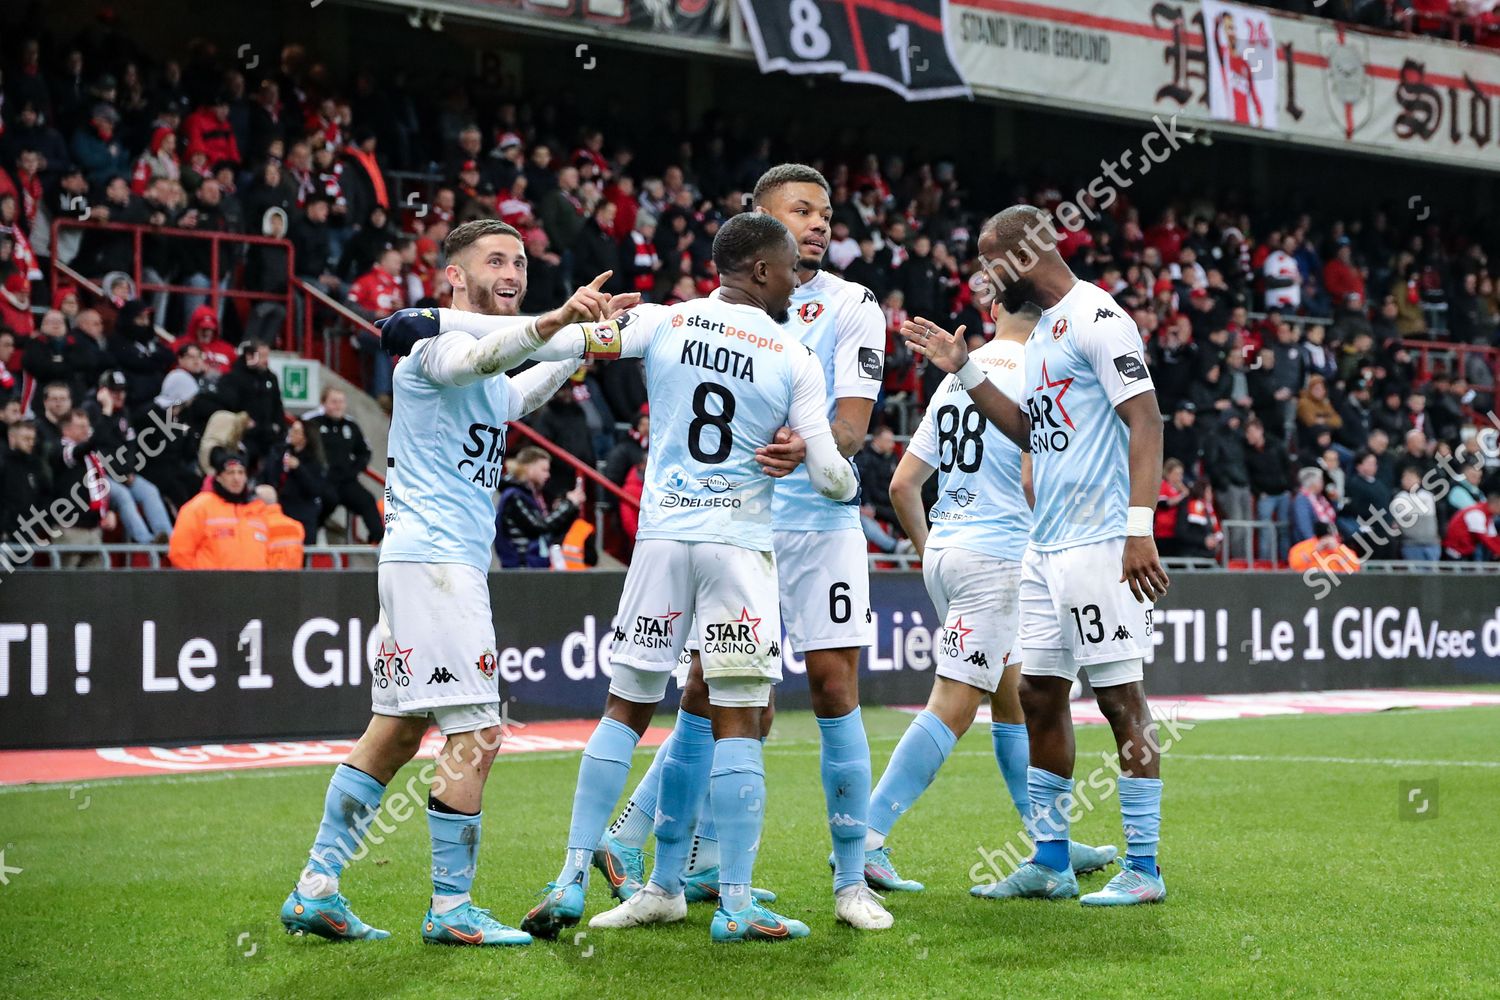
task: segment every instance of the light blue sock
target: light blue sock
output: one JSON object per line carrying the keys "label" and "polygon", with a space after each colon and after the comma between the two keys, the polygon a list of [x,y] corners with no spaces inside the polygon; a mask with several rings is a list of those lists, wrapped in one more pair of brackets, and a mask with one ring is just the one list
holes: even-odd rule
{"label": "light blue sock", "polygon": [[435,896],[465,896],[469,894],[475,875],[482,828],[482,812],[471,815],[438,811],[429,806],[427,810],[432,854],[432,878]]}
{"label": "light blue sock", "polygon": [[1161,819],[1162,780],[1158,779],[1127,777],[1121,776],[1118,787],[1124,833],[1127,846],[1126,862],[1129,866],[1153,875],[1158,873],[1156,859]]}
{"label": "light blue sock", "polygon": [[1031,806],[1031,829],[1036,842],[1035,862],[1057,871],[1067,871],[1071,867],[1068,854],[1070,826],[1067,814],[1073,803],[1073,782],[1069,779],[1034,766],[1028,768],[1028,789]]}
{"label": "light blue sock", "polygon": [[851,713],[839,718],[817,718],[821,736],[821,775],[833,844],[835,862],[834,891],[864,883],[864,846],[872,780],[869,747],[858,706]]}
{"label": "light blue sock", "polygon": [[674,742],[675,729],[658,748],[650,766],[632,792],[625,808],[611,824],[608,833],[625,846],[639,849],[643,847],[653,831],[658,799],[661,768]]}
{"label": "light blue sock", "polygon": [[583,752],[575,794],[565,863],[556,881],[560,886],[580,877],[587,888],[590,863],[595,848],[607,825],[610,812],[622,793],[629,773],[632,753],[639,737],[628,725],[603,717],[590,737]]}
{"label": "light blue sock", "polygon": [[884,836],[888,835],[899,817],[910,809],[931,783],[951,752],[957,738],[941,719],[929,710],[925,709],[917,715],[900,740],[871,799],[868,817],[869,830]]}
{"label": "light blue sock", "polygon": [[676,726],[670,744],[670,755],[662,764],[656,825],[657,853],[650,881],[669,895],[675,895],[683,891],[683,877],[692,843],[692,832],[697,823],[713,764],[714,744],[711,720],[679,710]]}
{"label": "light blue sock", "polygon": [[342,763],[335,769],[326,791],[324,813],[310,855],[308,867],[317,873],[337,879],[343,869],[358,851],[368,827],[376,815],[385,787],[368,774]]}
{"label": "light blue sock", "polygon": [[761,742],[750,738],[728,738],[715,741],[710,782],[712,807],[721,839],[720,883],[721,907],[729,913],[739,913],[751,904],[750,890],[755,858],[758,852],[764,817],[766,790]]}
{"label": "light blue sock", "polygon": [[1029,739],[1026,726],[1021,724],[991,722],[991,730],[994,752],[1003,779],[1024,827],[1030,832],[1030,799],[1028,787]]}

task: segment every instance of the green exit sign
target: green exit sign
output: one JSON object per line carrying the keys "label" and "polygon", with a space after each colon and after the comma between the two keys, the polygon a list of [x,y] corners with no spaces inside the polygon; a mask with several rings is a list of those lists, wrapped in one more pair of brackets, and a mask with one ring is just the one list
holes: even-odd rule
{"label": "green exit sign", "polygon": [[279,380],[283,406],[289,410],[300,413],[316,405],[321,391],[321,367],[318,363],[290,353],[272,352],[271,368]]}

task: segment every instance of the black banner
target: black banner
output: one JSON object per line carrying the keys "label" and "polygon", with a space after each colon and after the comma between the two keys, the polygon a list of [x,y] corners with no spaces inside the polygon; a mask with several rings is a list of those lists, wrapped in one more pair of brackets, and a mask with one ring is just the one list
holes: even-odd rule
{"label": "black banner", "polygon": [[949,48],[944,30],[947,0],[740,0],[740,8],[762,72],[785,71],[794,74],[837,74],[845,81],[875,84],[893,90],[910,101],[972,95]]}
{"label": "black banner", "polygon": [[[238,573],[27,571],[0,583],[0,749],[333,737],[358,734],[369,718],[369,671],[377,613],[375,577],[371,572]],[[1155,618],[1155,654],[1146,674],[1148,691],[1156,695],[1238,693],[1500,682],[1500,592],[1476,578],[1438,575],[1345,577],[1326,597],[1293,574],[1178,574]],[[608,688],[608,644],[624,574],[513,572],[489,577],[498,643],[498,673],[511,716],[522,721],[597,716]],[[931,684],[936,619],[918,573],[882,573],[871,580],[879,645],[862,661],[861,700],[870,705],[925,703]],[[803,663],[787,648],[777,705],[799,709],[809,704]]]}

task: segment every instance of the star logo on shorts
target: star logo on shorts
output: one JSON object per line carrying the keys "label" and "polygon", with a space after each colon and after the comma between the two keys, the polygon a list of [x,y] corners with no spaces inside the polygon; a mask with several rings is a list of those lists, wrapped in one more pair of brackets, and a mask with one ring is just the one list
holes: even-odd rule
{"label": "star logo on shorts", "polygon": [[975,629],[964,626],[962,617],[960,615],[955,624],[946,627],[951,634],[950,644],[956,644],[960,651],[966,651],[965,641],[966,637],[972,633]]}
{"label": "star logo on shorts", "polygon": [[393,640],[392,644],[393,648],[388,650],[383,641],[378,652],[375,664],[375,671],[382,677],[393,678],[399,676],[411,676],[411,670],[409,661],[412,647],[402,648]]}
{"label": "star logo on shorts", "polygon": [[749,615],[747,608],[742,606],[742,610],[741,615],[738,619],[732,620],[732,624],[748,625],[754,642],[759,644],[758,627],[763,619],[760,617],[753,617]]}

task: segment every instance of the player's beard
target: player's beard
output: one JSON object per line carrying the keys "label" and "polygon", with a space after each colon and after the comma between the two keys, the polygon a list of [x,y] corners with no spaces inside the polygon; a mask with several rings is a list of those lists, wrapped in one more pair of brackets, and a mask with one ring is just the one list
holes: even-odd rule
{"label": "player's beard", "polygon": [[518,315],[521,301],[525,293],[524,286],[518,288],[515,298],[503,299],[495,294],[493,288],[478,280],[476,276],[465,271],[465,296],[470,311],[483,315],[496,316],[511,316]]}
{"label": "player's beard", "polygon": [[772,319],[778,324],[784,324],[788,322],[790,317],[790,312],[789,308],[783,308],[777,312],[770,314]]}
{"label": "player's beard", "polygon": [[798,259],[797,266],[798,270],[809,272],[809,277],[820,270],[824,261],[820,258],[804,257]]}

